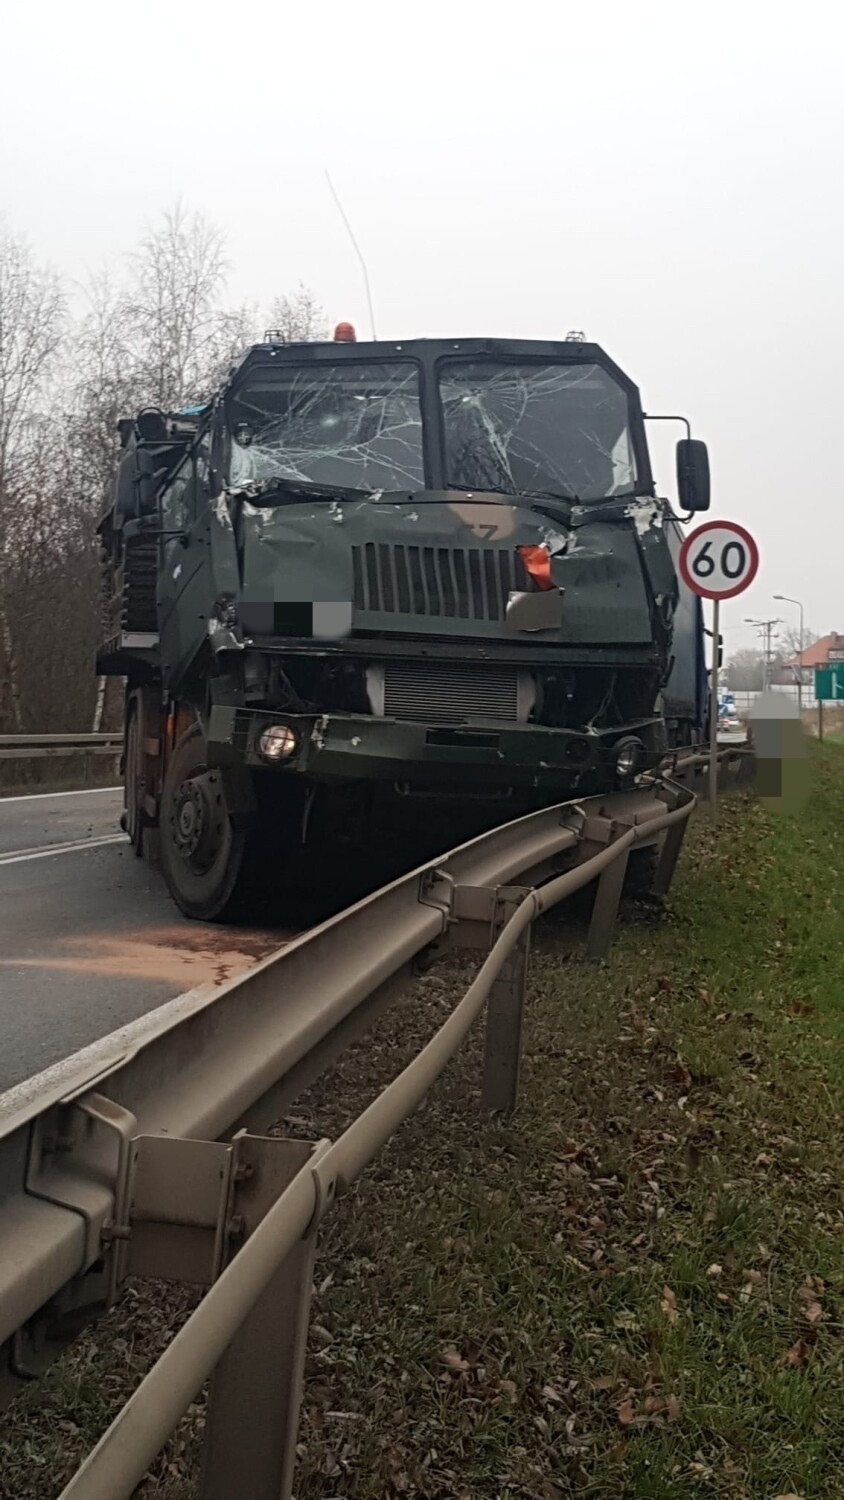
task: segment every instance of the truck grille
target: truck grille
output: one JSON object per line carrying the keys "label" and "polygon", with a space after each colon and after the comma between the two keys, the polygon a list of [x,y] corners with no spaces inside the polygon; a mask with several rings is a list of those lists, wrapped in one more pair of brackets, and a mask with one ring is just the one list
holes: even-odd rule
{"label": "truck grille", "polygon": [[384,712],[387,717],[425,722],[457,724],[480,718],[516,722],[519,718],[519,673],[516,667],[483,664],[425,663],[390,661],[384,666]]}
{"label": "truck grille", "polygon": [[496,548],[456,548],[369,542],[353,546],[354,608],[361,612],[424,616],[481,621],[503,621],[510,591],[532,592],[535,588],[515,550]]}

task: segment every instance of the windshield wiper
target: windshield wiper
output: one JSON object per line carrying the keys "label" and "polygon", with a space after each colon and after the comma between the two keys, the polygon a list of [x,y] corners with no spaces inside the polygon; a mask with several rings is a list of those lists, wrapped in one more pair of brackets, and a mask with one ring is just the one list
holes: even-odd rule
{"label": "windshield wiper", "polygon": [[447,489],[476,494],[498,494],[529,502],[535,499],[553,499],[572,504],[580,503],[578,497],[566,492],[543,489],[533,490],[520,490],[491,485],[486,483],[473,486],[448,482]]}
{"label": "windshield wiper", "polygon": [[572,494],[562,491],[556,491],[547,489],[533,491],[523,492],[523,498],[528,499],[549,499],[556,500],[570,504],[581,504],[580,497],[576,494]]}
{"label": "windshield wiper", "polygon": [[288,479],[281,476],[249,482],[238,486],[238,492],[246,498],[253,499],[258,497],[272,501],[274,496],[292,499],[358,500],[364,498],[371,498],[378,490],[374,487],[359,488],[349,486],[329,485],[313,481]]}

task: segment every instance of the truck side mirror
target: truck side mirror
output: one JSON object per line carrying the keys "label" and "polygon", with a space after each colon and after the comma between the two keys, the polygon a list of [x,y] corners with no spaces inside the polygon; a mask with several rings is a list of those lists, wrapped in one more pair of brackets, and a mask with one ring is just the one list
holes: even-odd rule
{"label": "truck side mirror", "polygon": [[676,454],[678,495],[681,507],[688,512],[700,512],[708,510],[710,506],[710,478],[707,446],[702,440],[687,438],[677,442]]}

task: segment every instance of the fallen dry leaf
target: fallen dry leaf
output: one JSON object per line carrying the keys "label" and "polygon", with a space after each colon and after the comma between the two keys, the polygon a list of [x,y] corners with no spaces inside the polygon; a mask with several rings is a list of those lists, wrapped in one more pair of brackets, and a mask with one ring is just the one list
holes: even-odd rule
{"label": "fallen dry leaf", "polygon": [[676,1297],[673,1291],[666,1286],[663,1290],[660,1306],[663,1313],[671,1323],[677,1323],[679,1316],[676,1304]]}
{"label": "fallen dry leaf", "polygon": [[743,1303],[747,1303],[752,1296],[754,1287],[762,1282],[763,1278],[760,1272],[754,1271],[744,1271],[744,1282],[740,1294],[740,1299]]}
{"label": "fallen dry leaf", "polygon": [[712,1263],[707,1270],[707,1276],[714,1278],[720,1276],[723,1271],[723,1266],[717,1263]]}
{"label": "fallen dry leaf", "polygon": [[546,1401],[552,1404],[561,1404],[562,1398],[557,1390],[551,1384],[547,1384],[543,1386],[541,1394]]}
{"label": "fallen dry leaf", "polygon": [[798,1294],[803,1301],[810,1301],[818,1299],[822,1297],[825,1287],[823,1279],[810,1274],[806,1276],[804,1283],[799,1289]]}
{"label": "fallen dry leaf", "polygon": [[637,1333],[641,1331],[641,1324],[632,1312],[623,1312],[614,1317],[614,1326],[620,1329],[631,1332]]}
{"label": "fallen dry leaf", "polygon": [[666,1409],[666,1413],[669,1421],[676,1422],[680,1417],[680,1405],[679,1400],[675,1395],[671,1395],[667,1398]]}
{"label": "fallen dry leaf", "polygon": [[810,1346],[802,1339],[795,1342],[778,1363],[787,1367],[800,1367],[807,1363],[810,1353]]}
{"label": "fallen dry leaf", "polygon": [[620,1403],[617,1411],[618,1421],[623,1425],[628,1425],[634,1421],[635,1417],[635,1410],[632,1400],[628,1399]]}
{"label": "fallen dry leaf", "polygon": [[469,1363],[463,1358],[455,1348],[450,1347],[441,1352],[441,1358],[443,1363],[449,1368],[456,1371],[465,1372],[470,1369]]}
{"label": "fallen dry leaf", "polygon": [[820,1320],[823,1314],[823,1310],[821,1304],[815,1300],[807,1303],[804,1309],[804,1316],[809,1323],[813,1324]]}

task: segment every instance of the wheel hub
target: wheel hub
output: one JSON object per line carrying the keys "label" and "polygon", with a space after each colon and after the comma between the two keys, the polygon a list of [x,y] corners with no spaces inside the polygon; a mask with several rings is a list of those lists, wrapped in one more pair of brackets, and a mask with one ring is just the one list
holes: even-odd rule
{"label": "wheel hub", "polygon": [[216,773],[210,772],[184,781],[178,788],[169,819],[174,844],[179,853],[195,873],[202,874],[211,867],[221,847],[225,813],[221,812],[222,800]]}

